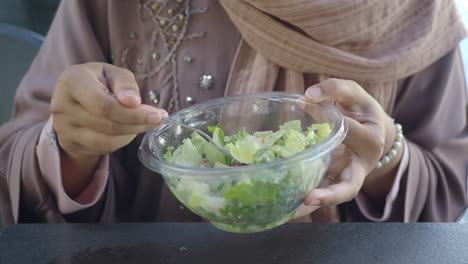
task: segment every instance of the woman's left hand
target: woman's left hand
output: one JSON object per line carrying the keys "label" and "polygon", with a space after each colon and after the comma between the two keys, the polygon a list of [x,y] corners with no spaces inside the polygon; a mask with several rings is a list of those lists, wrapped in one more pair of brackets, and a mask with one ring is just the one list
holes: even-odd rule
{"label": "woman's left hand", "polygon": [[[393,121],[384,111],[378,102],[354,81],[337,79],[329,79],[306,89],[306,100],[316,103],[324,101],[329,101],[335,103],[341,109],[348,127],[348,133],[342,145],[332,153],[332,161],[326,175],[319,188],[315,189],[304,199],[303,204],[296,212],[295,219],[309,214],[321,206],[331,206],[352,200],[365,184],[366,177],[373,171],[377,162],[384,152],[391,149],[395,136]],[[371,173],[377,177],[381,177],[388,173]]]}

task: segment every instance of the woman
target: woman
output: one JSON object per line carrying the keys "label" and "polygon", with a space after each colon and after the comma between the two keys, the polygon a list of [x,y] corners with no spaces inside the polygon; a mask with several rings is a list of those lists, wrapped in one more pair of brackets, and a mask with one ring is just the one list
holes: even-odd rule
{"label": "woman", "polygon": [[[81,1],[63,0],[42,49],[18,89],[13,119],[0,129],[0,165],[2,193],[2,215],[7,223],[32,222],[197,221],[201,220],[179,204],[158,177],[143,167],[136,156],[142,133],[159,124],[160,117],[197,102],[228,95],[276,90],[304,93],[313,102],[328,100],[337,103],[347,117],[349,132],[343,146],[334,153],[334,161],[321,188],[308,195],[296,215],[296,221],[455,221],[467,206],[468,139],[465,110],[467,99],[457,43],[466,35],[452,1],[360,1],[255,1],[203,0]],[[403,139],[396,123],[403,125],[405,135]]]}

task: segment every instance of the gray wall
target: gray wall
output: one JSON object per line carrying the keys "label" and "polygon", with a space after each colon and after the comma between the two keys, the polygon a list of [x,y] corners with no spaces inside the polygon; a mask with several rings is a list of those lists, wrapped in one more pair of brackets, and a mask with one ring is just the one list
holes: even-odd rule
{"label": "gray wall", "polygon": [[0,23],[12,24],[26,28],[44,35],[46,34],[60,0],[0,0]]}
{"label": "gray wall", "polygon": [[[2,81],[0,88],[1,93],[0,100],[0,125],[5,122],[10,118],[13,106],[13,100],[16,89],[20,81],[27,70],[38,49],[37,46],[22,40],[13,39],[7,35],[0,35],[0,47],[1,45],[0,56],[1,60],[8,63],[0,63],[0,78]],[[59,3],[59,0],[0,0],[0,24],[8,24],[25,28],[43,35],[47,33],[49,27]]]}

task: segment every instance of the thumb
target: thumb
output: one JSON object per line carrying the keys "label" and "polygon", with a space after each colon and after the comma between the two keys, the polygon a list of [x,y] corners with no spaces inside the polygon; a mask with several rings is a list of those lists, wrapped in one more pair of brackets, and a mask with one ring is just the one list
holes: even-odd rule
{"label": "thumb", "polygon": [[138,107],[141,103],[141,98],[139,88],[133,73],[129,70],[111,65],[105,65],[103,69],[103,73],[106,79],[107,85],[111,91],[122,105],[128,107],[133,108]]}

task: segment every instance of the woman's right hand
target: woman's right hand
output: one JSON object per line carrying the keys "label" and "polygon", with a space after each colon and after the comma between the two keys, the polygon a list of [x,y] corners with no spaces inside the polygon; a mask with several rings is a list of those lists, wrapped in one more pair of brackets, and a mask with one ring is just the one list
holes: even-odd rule
{"label": "woman's right hand", "polygon": [[167,112],[141,103],[138,85],[133,74],[129,70],[102,63],[89,63],[85,64],[72,66],[62,73],[57,82],[53,93],[50,107],[53,117],[53,123],[61,150],[62,180],[66,192],[72,198],[80,193],[84,187],[88,184],[101,156],[112,152],[127,145],[135,138],[137,134],[145,132],[158,125],[161,116],[167,116]]}

